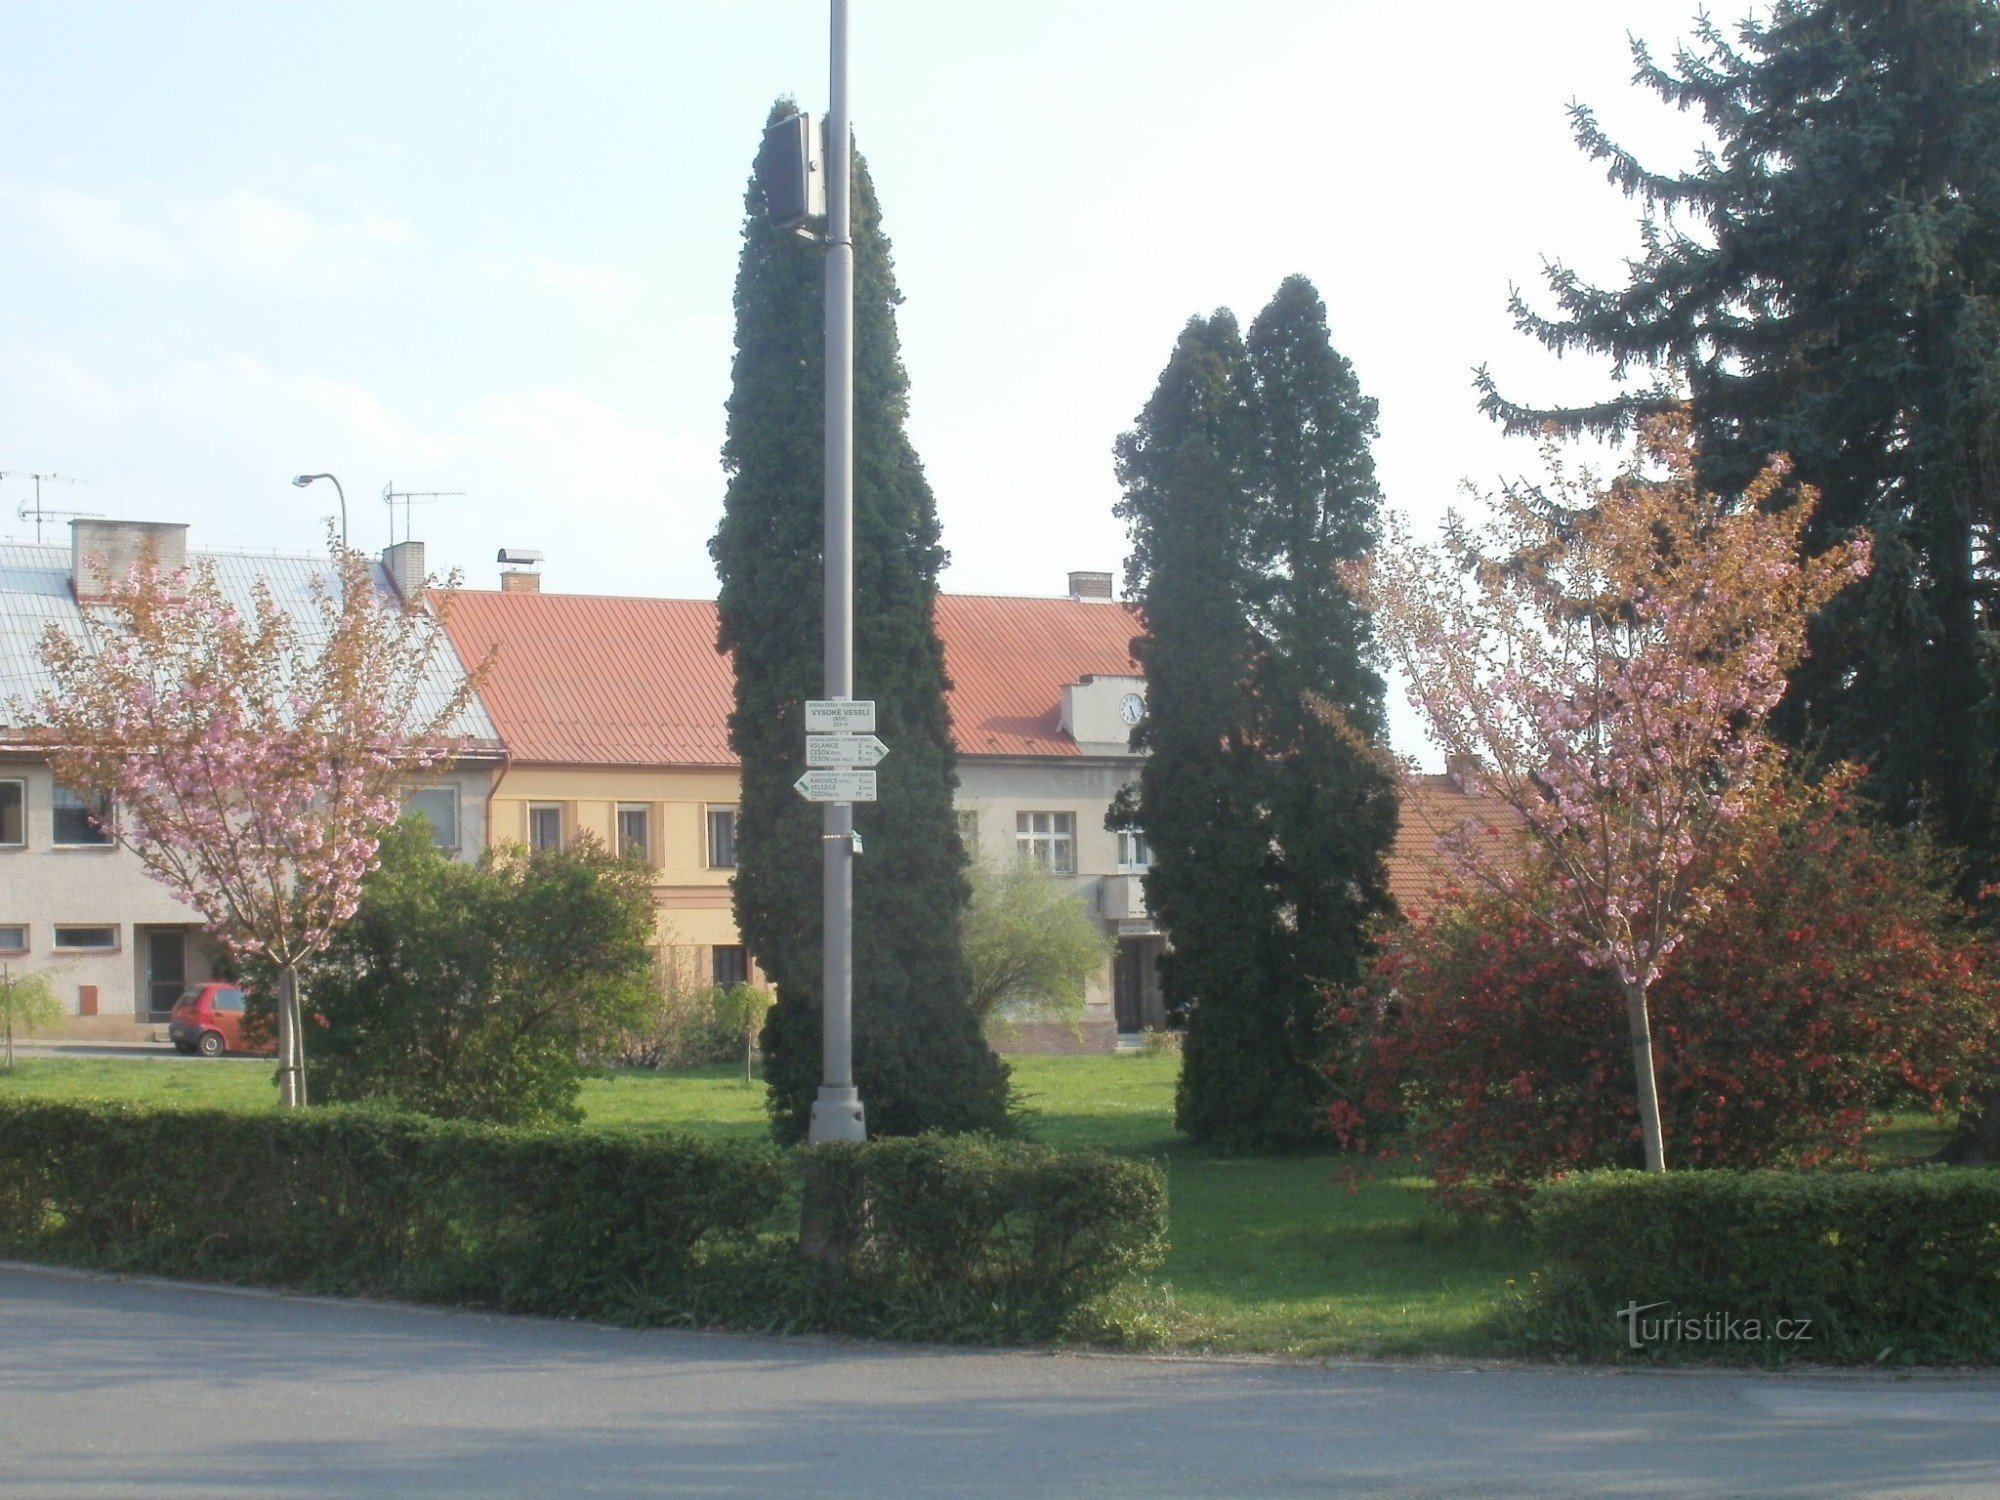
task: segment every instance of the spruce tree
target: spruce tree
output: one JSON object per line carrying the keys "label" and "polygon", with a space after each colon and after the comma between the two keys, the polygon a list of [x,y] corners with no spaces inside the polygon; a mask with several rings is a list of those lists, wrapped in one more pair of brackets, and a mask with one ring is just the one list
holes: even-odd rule
{"label": "spruce tree", "polygon": [[1548,272],[1556,311],[1542,316],[1515,296],[1517,325],[1559,353],[1579,349],[1610,356],[1616,376],[1653,372],[1652,389],[1624,386],[1597,405],[1545,410],[1505,400],[1482,370],[1483,406],[1513,430],[1615,431],[1674,400],[1691,398],[1710,488],[1735,491],[1776,451],[1823,495],[1807,545],[1817,551],[1865,527],[1876,539],[1874,575],[1824,611],[1777,721],[1790,739],[1822,756],[1868,762],[1874,798],[1895,822],[1924,821],[1965,855],[1968,893],[2000,872],[1995,835],[1994,541],[2000,518],[2000,164],[2000,7],[1987,0],[1780,0],[1766,21],[1742,23],[1732,41],[1704,17],[1668,67],[1636,48],[1639,82],[1679,109],[1701,111],[1719,144],[1683,173],[1653,173],[1608,138],[1586,108],[1573,110],[1577,141],[1643,209],[1643,249],[1621,287],[1594,287],[1558,264]]}
{"label": "spruce tree", "polygon": [[1145,628],[1135,647],[1149,678],[1149,710],[1133,741],[1148,753],[1137,792],[1114,816],[1143,826],[1153,854],[1147,896],[1171,939],[1160,977],[1168,1004],[1186,1015],[1187,1032],[1175,1114],[1179,1128],[1196,1139],[1254,1148],[1293,1145],[1323,1132],[1331,1045],[1325,989],[1359,979],[1369,918],[1389,905],[1382,862],[1396,822],[1394,781],[1375,745],[1383,730],[1383,693],[1366,616],[1339,585],[1332,566],[1371,545],[1378,497],[1367,447],[1375,412],[1328,338],[1324,310],[1309,281],[1292,277],[1253,326],[1247,348],[1229,312],[1190,322],[1137,425],[1117,446],[1133,549],[1127,579]]}
{"label": "spruce tree", "polygon": [[[892,311],[900,299],[870,177],[857,153],[852,188],[855,283],[854,509],[856,695],[876,701],[878,733],[891,749],[878,771],[880,801],[855,808],[865,850],[855,869],[854,1065],[871,1135],[1008,1128],[1008,1071],[989,1049],[970,1006],[959,919],[969,894],[951,801],[955,783],[943,654],[933,615],[943,557],[934,499],[905,430],[908,390]],[[815,244],[768,225],[754,178],[748,193],[735,300],[736,349],[723,460],[728,479],[723,520],[710,547],[721,580],[719,649],[734,653],[737,698],[729,729],[743,772],[734,901],[740,933],[778,993],[763,1034],[769,1110],[780,1141],[803,1139],[821,1075],[821,812],[791,788],[804,763],[803,703],[822,694],[823,258]]]}

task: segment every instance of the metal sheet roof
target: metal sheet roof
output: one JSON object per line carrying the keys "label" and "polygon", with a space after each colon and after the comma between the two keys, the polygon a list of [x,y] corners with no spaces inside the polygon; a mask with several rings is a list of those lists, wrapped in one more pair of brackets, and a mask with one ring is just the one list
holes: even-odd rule
{"label": "metal sheet roof", "polygon": [[[10,700],[30,700],[53,685],[36,652],[47,625],[53,624],[79,638],[85,631],[85,615],[70,587],[71,550],[67,545],[0,542],[0,724],[19,721]],[[275,602],[303,624],[314,620],[315,589],[328,590],[338,583],[331,559],[324,556],[215,551],[190,554],[190,564],[211,564],[225,596],[240,607],[249,608],[261,583]],[[446,649],[434,658],[418,698],[418,711],[427,715],[440,711],[463,678],[465,669],[447,638]],[[484,706],[476,700],[454,721],[451,733],[478,746],[498,748],[499,733]],[[378,562],[372,565],[375,585],[386,607],[394,607],[395,596],[386,572]]]}

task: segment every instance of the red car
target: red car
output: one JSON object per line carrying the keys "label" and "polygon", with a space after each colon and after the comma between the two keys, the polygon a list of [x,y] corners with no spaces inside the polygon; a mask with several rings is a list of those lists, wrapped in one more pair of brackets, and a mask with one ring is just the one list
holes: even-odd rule
{"label": "red car", "polygon": [[276,1042],[256,1033],[245,1035],[245,993],[238,985],[217,981],[187,989],[171,1010],[168,1025],[169,1038],[178,1050],[213,1058],[234,1051],[274,1056]]}

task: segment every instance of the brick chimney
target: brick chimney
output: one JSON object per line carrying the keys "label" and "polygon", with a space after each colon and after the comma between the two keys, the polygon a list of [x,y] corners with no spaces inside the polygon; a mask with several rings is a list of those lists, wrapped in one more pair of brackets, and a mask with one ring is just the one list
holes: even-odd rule
{"label": "brick chimney", "polygon": [[1476,755],[1447,755],[1445,762],[1447,777],[1453,788],[1462,793],[1468,793],[1481,782],[1485,769],[1482,762]]}
{"label": "brick chimney", "polygon": [[384,548],[382,563],[400,599],[407,605],[414,605],[422,600],[426,580],[425,545],[422,541],[410,540]]}
{"label": "brick chimney", "polygon": [[1068,594],[1073,601],[1103,602],[1108,603],[1113,601],[1113,580],[1110,572],[1081,572],[1073,571],[1068,574]]}
{"label": "brick chimney", "polygon": [[92,518],[71,520],[72,550],[71,583],[78,600],[102,599],[107,581],[120,580],[136,565],[149,559],[169,573],[187,566],[187,523],[132,522]]}
{"label": "brick chimney", "polygon": [[520,548],[500,548],[495,559],[507,568],[500,575],[501,588],[504,593],[540,593],[540,575],[537,569],[545,554],[539,550]]}

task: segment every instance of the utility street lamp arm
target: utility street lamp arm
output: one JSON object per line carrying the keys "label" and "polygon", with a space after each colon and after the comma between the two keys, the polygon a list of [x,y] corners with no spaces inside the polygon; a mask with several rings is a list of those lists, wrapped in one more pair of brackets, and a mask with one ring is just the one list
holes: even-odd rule
{"label": "utility street lamp arm", "polygon": [[348,532],[347,509],[345,503],[344,490],[336,476],[330,473],[300,474],[291,481],[296,487],[305,488],[315,481],[321,479],[326,479],[334,485],[339,501],[341,524],[341,543],[344,550],[348,547]]}

